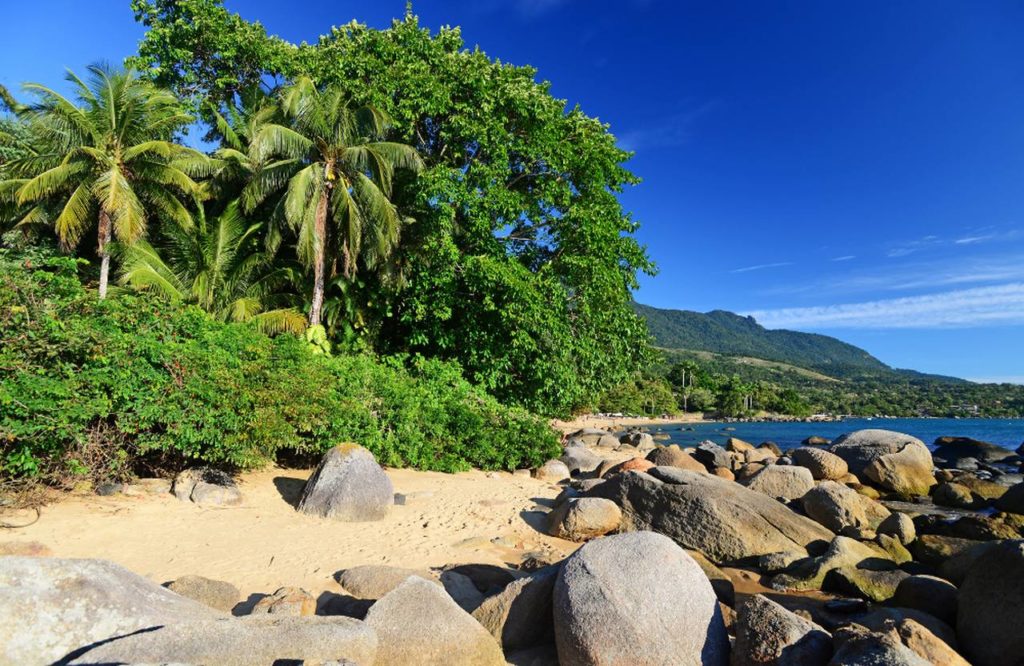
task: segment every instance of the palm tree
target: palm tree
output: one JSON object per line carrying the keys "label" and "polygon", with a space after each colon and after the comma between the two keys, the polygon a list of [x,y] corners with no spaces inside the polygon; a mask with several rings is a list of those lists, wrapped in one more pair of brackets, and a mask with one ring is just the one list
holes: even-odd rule
{"label": "palm tree", "polygon": [[390,255],[398,243],[402,221],[390,198],[396,168],[418,171],[423,164],[416,150],[408,145],[382,140],[390,120],[375,107],[352,107],[342,89],[332,85],[320,91],[309,78],[301,78],[281,93],[281,110],[288,123],[267,122],[260,127],[252,142],[252,157],[264,164],[243,191],[242,202],[250,211],[274,193],[285,189],[284,210],[286,221],[298,234],[298,257],[313,270],[313,287],[308,319],[311,326],[321,324],[326,282],[337,273],[337,260],[341,262],[341,275],[346,279],[354,278],[360,258],[366,268],[375,268]]}
{"label": "palm tree", "polygon": [[88,82],[69,72],[67,77],[76,89],[77,103],[40,84],[26,84],[25,89],[36,96],[35,103],[19,108],[19,115],[27,119],[41,150],[10,169],[25,175],[15,182],[17,204],[28,207],[19,224],[50,223],[65,249],[75,248],[88,229],[94,225],[98,236],[97,253],[101,260],[99,298],[106,297],[110,263],[110,244],[114,235],[122,244],[131,244],[143,236],[149,219],[146,208],[186,229],[193,223],[187,204],[200,189],[192,177],[208,173],[211,165],[204,155],[170,141],[174,131],[190,121],[173,95],[139,78],[135,72],[96,65],[89,68]]}
{"label": "palm tree", "polygon": [[305,317],[294,307],[296,298],[284,289],[297,280],[298,272],[288,265],[275,262],[273,253],[263,251],[259,236],[261,223],[247,224],[236,199],[209,225],[201,207],[193,228],[187,229],[168,224],[163,230],[165,241],[156,246],[142,239],[124,249],[121,257],[122,269],[121,282],[137,289],[153,289],[172,299],[196,304],[223,321],[254,321],[266,334],[287,331],[299,333],[305,329]]}

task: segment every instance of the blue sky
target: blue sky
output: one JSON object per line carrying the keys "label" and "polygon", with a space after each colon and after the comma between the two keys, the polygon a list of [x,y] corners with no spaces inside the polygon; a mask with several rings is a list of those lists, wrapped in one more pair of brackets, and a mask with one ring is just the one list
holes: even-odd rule
{"label": "blue sky", "polygon": [[[674,2],[667,0],[419,0],[413,6],[425,26],[461,25],[466,41],[507,62],[534,65],[559,95],[608,123],[622,144],[637,152],[631,166],[645,181],[622,198],[643,226],[640,234],[662,271],[644,282],[637,300],[660,307],[752,313],[767,326],[824,332],[862,346],[892,365],[971,378],[1024,381],[1024,4],[1015,1],[787,2]],[[79,0],[41,0],[0,7],[0,83],[13,88],[26,79],[57,83],[65,66],[79,69],[96,60],[118,61],[132,52],[143,31],[133,23],[127,0],[91,0],[87,17]],[[371,2],[227,0],[227,6],[291,41],[308,40],[354,18],[379,28],[404,12],[404,0]]]}

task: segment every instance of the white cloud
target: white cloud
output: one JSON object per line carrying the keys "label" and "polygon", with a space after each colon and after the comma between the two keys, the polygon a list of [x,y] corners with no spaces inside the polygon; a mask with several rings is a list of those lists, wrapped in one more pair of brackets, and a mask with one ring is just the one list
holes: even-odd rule
{"label": "white cloud", "polygon": [[988,234],[986,235],[970,236],[954,240],[954,244],[961,245],[975,244],[984,242],[995,238],[996,234]]}
{"label": "white cloud", "polygon": [[766,328],[855,328],[888,329],[964,327],[1000,324],[1024,324],[1024,283],[1011,283],[1002,285],[950,291],[920,296],[887,299],[847,304],[765,310],[743,313],[753,317]]}
{"label": "white cloud", "polygon": [[728,271],[731,273],[742,273],[766,269],[784,267],[792,265],[794,262],[777,262],[775,263],[761,264],[743,267]]}
{"label": "white cloud", "polygon": [[856,255],[845,255],[841,256],[832,258],[832,262],[842,262],[851,260],[856,258]]}

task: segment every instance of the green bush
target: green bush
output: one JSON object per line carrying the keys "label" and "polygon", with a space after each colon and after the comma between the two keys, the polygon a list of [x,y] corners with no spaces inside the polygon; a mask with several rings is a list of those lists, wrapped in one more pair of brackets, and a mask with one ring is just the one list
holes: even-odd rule
{"label": "green bush", "polygon": [[522,410],[507,407],[463,379],[461,369],[454,364],[414,358],[311,354],[306,340],[288,335],[269,338],[248,325],[219,323],[197,308],[178,306],[152,296],[120,293],[102,302],[79,284],[77,261],[38,250],[16,252],[0,248],[0,477],[33,477],[49,483],[63,483],[80,478],[115,481],[141,471],[168,470],[201,463],[233,469],[253,468],[290,455],[312,458],[339,442],[356,441],[372,451],[382,464],[445,471],[469,468],[508,469],[539,464],[557,453],[557,437],[545,421]]}

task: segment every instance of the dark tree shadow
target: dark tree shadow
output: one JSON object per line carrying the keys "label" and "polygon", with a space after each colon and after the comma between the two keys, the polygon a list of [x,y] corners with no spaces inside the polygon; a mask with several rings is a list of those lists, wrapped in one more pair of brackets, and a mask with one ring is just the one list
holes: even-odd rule
{"label": "dark tree shadow", "polygon": [[300,499],[304,488],[306,484],[306,480],[292,477],[278,476],[273,479],[273,483],[281,496],[287,503],[293,507],[297,508]]}
{"label": "dark tree shadow", "polygon": [[336,616],[346,616],[361,620],[365,618],[367,612],[374,602],[373,600],[358,599],[348,595],[325,591],[317,599],[317,615]]}

